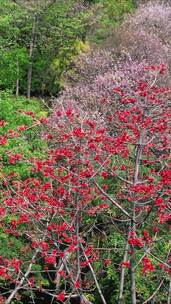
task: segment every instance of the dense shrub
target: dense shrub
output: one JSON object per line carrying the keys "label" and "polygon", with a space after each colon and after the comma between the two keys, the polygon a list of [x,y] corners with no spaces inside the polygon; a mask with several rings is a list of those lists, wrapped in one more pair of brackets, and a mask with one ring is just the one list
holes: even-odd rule
{"label": "dense shrub", "polygon": [[[0,94],[0,136],[1,140],[0,149],[0,153],[2,158],[5,163],[4,172],[8,174],[13,172],[18,174],[23,177],[26,177],[29,172],[29,159],[34,156],[43,157],[46,146],[38,135],[41,131],[40,127],[39,118],[42,116],[46,117],[48,113],[46,111],[37,99],[33,99],[30,101],[23,97],[17,98],[13,97],[10,92],[1,91]],[[11,156],[12,155],[21,155],[20,162],[13,160],[9,161]],[[7,144],[3,145],[3,138],[5,143]],[[23,134],[20,132],[24,130]],[[17,163],[14,167],[15,161]]]}

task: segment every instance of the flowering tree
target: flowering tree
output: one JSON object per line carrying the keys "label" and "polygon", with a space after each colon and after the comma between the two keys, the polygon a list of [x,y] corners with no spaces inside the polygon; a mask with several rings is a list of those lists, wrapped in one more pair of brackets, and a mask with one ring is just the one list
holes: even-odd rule
{"label": "flowering tree", "polygon": [[149,1],[146,3],[141,4],[137,9],[135,13],[126,18],[124,22],[120,28],[113,31],[113,35],[114,39],[110,39],[109,43],[112,44],[112,41],[115,41],[116,48],[119,53],[128,53],[132,60],[136,60],[140,62],[145,59],[147,62],[156,64],[157,63],[164,63],[170,65],[170,38],[171,24],[170,20],[171,12],[171,7],[169,2],[161,1]]}
{"label": "flowering tree", "polygon": [[151,33],[156,34],[161,40],[166,45],[170,43],[171,23],[170,24],[171,11],[171,7],[169,1],[162,1],[158,0],[160,1],[148,1],[148,3],[142,4],[139,7],[136,11],[133,18],[131,16],[129,25],[133,30],[133,28],[142,27],[148,32]]}
{"label": "flowering tree", "polygon": [[133,60],[140,62],[144,60],[150,63],[161,63],[170,64],[170,50],[169,46],[160,39],[155,32],[148,32],[146,28],[142,25],[137,25],[134,29],[130,26],[135,20],[129,20],[130,23],[125,22],[119,30],[114,32],[113,36],[115,41],[117,41],[116,45],[116,49],[119,54],[126,54]]}
{"label": "flowering tree", "polygon": [[[59,103],[64,104],[74,102],[74,104],[86,111],[88,108],[91,112],[89,110],[89,116],[94,117],[98,117],[101,121],[101,123],[104,123],[104,118],[109,112],[113,112],[115,108],[115,100],[114,96],[113,87],[120,86],[128,89],[130,95],[135,95],[135,90],[138,81],[150,81],[150,74],[147,75],[147,71],[143,68],[149,64],[145,60],[140,63],[136,61],[130,59],[125,61],[121,59],[121,61],[115,64],[111,57],[113,52],[105,52],[101,51],[101,53],[95,53],[93,57],[89,56],[85,62],[86,66],[85,68],[83,64],[82,74],[83,82],[73,87],[67,87],[58,98],[53,100],[54,108],[54,112],[58,109]],[[159,84],[167,85],[169,80],[169,76],[163,64],[161,64],[161,69],[165,70],[165,77],[156,80],[161,83]],[[105,70],[100,63],[104,61],[107,67],[108,67],[108,71]],[[95,74],[93,67],[98,64]],[[87,80],[90,73],[90,82]],[[102,73],[99,71],[102,70]]]}
{"label": "flowering tree", "polygon": [[[8,293],[4,289],[2,293],[2,302],[8,304],[15,298],[22,296],[23,291],[29,292],[34,304],[35,292],[51,297],[52,301],[68,303],[79,297],[81,303],[92,303],[88,295],[93,287],[97,289],[102,303],[107,303],[106,296],[103,292],[99,282],[99,276],[95,262],[101,258],[101,252],[96,243],[94,231],[98,229],[98,219],[102,216],[102,225],[108,224],[114,234],[119,230],[124,240],[121,250],[123,257],[119,262],[120,278],[118,301],[123,304],[124,298],[124,287],[127,267],[129,271],[130,291],[130,303],[136,304],[139,300],[136,290],[136,277],[137,269],[142,268],[142,276],[150,272],[161,272],[169,273],[169,252],[164,256],[157,251],[155,243],[163,237],[162,228],[170,224],[169,203],[170,187],[169,150],[169,109],[170,88],[159,86],[157,80],[165,71],[165,65],[143,67],[142,74],[145,78],[137,79],[131,87],[132,81],[125,85],[112,82],[110,97],[105,100],[107,106],[102,118],[96,119],[74,101],[64,100],[59,99],[54,113],[50,120],[40,119],[48,125],[43,135],[49,145],[48,158],[43,160],[34,157],[29,161],[32,166],[32,171],[30,177],[26,179],[16,179],[12,176],[4,176],[1,182],[1,229],[8,234],[24,238],[27,244],[24,263],[19,255],[12,258],[1,257],[0,264],[0,277],[8,283]],[[17,157],[12,157],[12,162],[22,161]],[[110,259],[106,259],[105,264],[111,264]],[[0,145],[5,145],[7,141],[3,141]]]}

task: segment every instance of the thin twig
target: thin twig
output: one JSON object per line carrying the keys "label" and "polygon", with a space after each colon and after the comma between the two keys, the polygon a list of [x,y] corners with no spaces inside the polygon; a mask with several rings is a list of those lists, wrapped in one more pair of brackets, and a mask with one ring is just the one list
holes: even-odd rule
{"label": "thin twig", "polygon": [[80,246],[83,252],[85,258],[87,262],[89,267],[94,279],[97,289],[101,298],[103,304],[107,304],[107,303],[104,297],[98,282],[96,276],[96,275],[90,262],[89,261],[89,260],[86,254],[85,253],[84,249],[82,244],[80,242]]}
{"label": "thin twig", "polygon": [[164,280],[163,278],[154,292],[147,300],[142,303],[142,304],[146,304],[154,298],[154,297],[157,293],[161,287],[164,281]]}

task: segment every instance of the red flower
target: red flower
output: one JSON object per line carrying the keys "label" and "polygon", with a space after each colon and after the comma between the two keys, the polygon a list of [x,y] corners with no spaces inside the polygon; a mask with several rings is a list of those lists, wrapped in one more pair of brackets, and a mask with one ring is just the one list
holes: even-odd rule
{"label": "red flower", "polygon": [[17,129],[19,131],[23,131],[28,127],[25,125],[20,125],[22,126],[18,126]]}
{"label": "red flower", "polygon": [[46,190],[51,188],[51,184],[52,183],[48,182],[46,183],[42,186],[42,190],[46,191]]}
{"label": "red flower", "polygon": [[102,177],[104,178],[108,178],[108,173],[106,171],[102,171],[101,174]]}
{"label": "red flower", "polygon": [[6,213],[6,209],[4,208],[0,208],[0,216],[4,216]]}
{"label": "red flower", "polygon": [[5,145],[7,143],[7,139],[5,137],[1,136],[0,137],[0,145]]}
{"label": "red flower", "polygon": [[152,238],[150,236],[149,232],[145,230],[143,231],[144,239],[145,240],[147,244],[152,243]]}
{"label": "red flower", "polygon": [[33,119],[35,116],[35,114],[31,111],[25,111],[24,114],[31,116]]}
{"label": "red flower", "polygon": [[21,160],[22,156],[21,154],[12,154],[11,156],[10,154],[9,161],[10,164],[14,164],[18,161]]}
{"label": "red flower", "polygon": [[151,271],[152,273],[155,269],[155,266],[153,265],[148,257],[144,257],[142,261],[143,265],[143,269],[142,270],[143,274],[146,274],[146,272]]}
{"label": "red flower", "polygon": [[120,96],[123,97],[124,95],[124,94],[121,89],[122,88],[116,87],[113,89],[114,93],[116,93]]}
{"label": "red flower", "polygon": [[3,120],[0,120],[0,127],[4,127],[7,123]]}
{"label": "red flower", "polygon": [[58,294],[56,298],[58,298],[56,299],[62,302],[64,302],[65,298],[65,293],[64,292],[60,292],[62,293]]}
{"label": "red flower", "polygon": [[82,128],[75,128],[73,131],[73,135],[79,138],[84,138],[85,134],[81,129]]}
{"label": "red flower", "polygon": [[157,207],[162,207],[163,209],[164,205],[164,201],[163,198],[157,198],[155,201],[155,205],[159,206]]}
{"label": "red flower", "polygon": [[46,123],[48,123],[48,119],[44,117],[42,117],[39,119],[40,123],[48,124]]}
{"label": "red flower", "polygon": [[133,245],[131,246],[136,246],[140,248],[142,248],[144,246],[144,242],[143,242],[142,238],[138,237],[132,237],[128,239],[129,244]]}
{"label": "red flower", "polygon": [[5,277],[6,273],[6,271],[4,267],[0,267],[0,276]]}
{"label": "red flower", "polygon": [[29,278],[28,282],[32,288],[33,286],[34,288],[35,281],[34,277],[30,277],[32,278]]}
{"label": "red flower", "polygon": [[45,257],[45,262],[49,264],[55,264],[56,262],[56,257],[51,255],[49,255]]}
{"label": "red flower", "polygon": [[121,261],[121,266],[124,267],[125,267],[129,268],[130,266],[130,261],[123,261],[122,263]]}
{"label": "red flower", "polygon": [[11,262],[12,267],[14,268],[16,272],[19,272],[20,271],[20,267],[22,263],[22,261],[15,258],[13,258]]}
{"label": "red flower", "polygon": [[125,171],[126,170],[126,166],[124,165],[122,165],[121,168],[122,171]]}
{"label": "red flower", "polygon": [[65,254],[64,256],[64,252],[60,252],[59,255],[61,258],[64,258]]}
{"label": "red flower", "polygon": [[47,251],[49,249],[49,245],[44,241],[43,240],[40,244],[40,246],[43,251]]}
{"label": "red flower", "polygon": [[104,265],[108,265],[112,264],[112,260],[109,258],[105,258],[107,259],[104,259],[103,263],[104,261]]}
{"label": "red flower", "polygon": [[80,288],[80,286],[81,286],[79,281],[77,281],[79,280],[75,281],[74,286],[76,289]]}

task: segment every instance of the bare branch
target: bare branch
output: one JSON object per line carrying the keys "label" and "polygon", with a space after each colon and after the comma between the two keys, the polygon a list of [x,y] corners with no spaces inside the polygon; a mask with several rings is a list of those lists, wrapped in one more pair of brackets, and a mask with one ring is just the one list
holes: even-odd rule
{"label": "bare branch", "polygon": [[103,304],[107,304],[107,303],[104,297],[98,282],[96,276],[96,275],[90,262],[89,261],[89,260],[86,254],[85,253],[84,249],[82,244],[80,242],[80,246],[83,252],[85,258],[87,262],[89,267],[94,279],[97,289],[101,298]]}
{"label": "bare branch", "polygon": [[109,194],[107,194],[94,180],[94,183],[103,195],[106,196],[109,200],[111,202],[118,208],[128,217],[129,217],[129,219],[133,220],[131,215],[122,207],[112,198],[111,198]]}
{"label": "bare branch", "polygon": [[151,296],[145,301],[141,304],[146,304],[150,302],[148,301],[151,301],[160,289],[164,282],[164,279],[162,279],[158,286]]}

